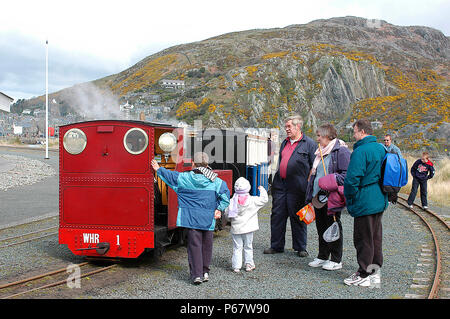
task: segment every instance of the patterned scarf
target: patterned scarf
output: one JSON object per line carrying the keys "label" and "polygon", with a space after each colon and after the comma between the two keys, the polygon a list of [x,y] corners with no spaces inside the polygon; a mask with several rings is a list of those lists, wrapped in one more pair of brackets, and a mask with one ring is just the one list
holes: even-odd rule
{"label": "patterned scarf", "polygon": [[215,179],[218,175],[217,173],[213,172],[211,168],[203,167],[198,167],[194,170],[197,170],[207,178],[212,181],[216,180]]}

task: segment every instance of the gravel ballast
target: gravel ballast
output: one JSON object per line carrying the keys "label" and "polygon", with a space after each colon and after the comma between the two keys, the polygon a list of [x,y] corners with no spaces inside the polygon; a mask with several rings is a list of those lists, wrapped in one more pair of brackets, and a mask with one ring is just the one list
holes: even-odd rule
{"label": "gravel ballast", "polygon": [[[309,257],[301,258],[292,250],[291,232],[289,222],[286,233],[286,246],[284,254],[264,255],[262,251],[270,246],[270,227],[271,197],[269,202],[259,213],[259,228],[254,237],[254,257],[256,268],[253,272],[234,273],[231,269],[232,241],[228,226],[223,230],[215,233],[213,255],[209,282],[196,286],[190,283],[186,247],[182,246],[169,248],[158,261],[146,254],[136,260],[123,262],[113,270],[81,281],[81,289],[70,289],[64,285],[28,295],[23,298],[108,298],[197,299],[222,299],[226,298],[239,299],[294,299],[303,298],[322,299],[326,298],[349,299],[379,299],[404,298],[406,294],[421,293],[410,288],[416,271],[423,245],[432,245],[431,237],[425,228],[421,227],[416,231],[412,222],[420,224],[419,218],[397,206],[390,204],[383,216],[383,244],[384,264],[381,270],[381,288],[348,287],[343,283],[344,279],[357,270],[356,252],[353,243],[353,219],[344,209],[342,216],[344,243],[343,268],[336,271],[328,271],[309,267],[308,263],[317,256],[318,239],[315,222],[308,226],[308,245]],[[58,266],[81,262],[83,259],[72,254],[65,245],[59,245],[57,234],[37,241],[2,249],[0,261],[0,281],[35,272],[39,269],[54,269]],[[0,155],[2,159],[15,162],[16,168],[21,160],[27,172],[38,184],[54,183],[54,169],[45,164],[34,163],[33,159],[24,160],[19,156],[12,158]],[[2,181],[3,192],[8,195],[13,189],[20,190],[27,181],[14,174],[14,170],[8,170],[5,174],[13,175],[14,184]],[[51,204],[58,206],[58,191],[52,191]],[[58,218],[52,218],[45,222],[45,227],[58,224]],[[21,227],[21,232],[36,229],[36,223]],[[0,233],[0,238],[12,235],[10,230]],[[8,197],[10,202],[16,200]]]}

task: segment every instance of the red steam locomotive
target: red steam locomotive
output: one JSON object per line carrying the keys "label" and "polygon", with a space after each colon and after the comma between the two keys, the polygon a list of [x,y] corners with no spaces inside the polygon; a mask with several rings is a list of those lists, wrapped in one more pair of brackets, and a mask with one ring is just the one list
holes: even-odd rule
{"label": "red steam locomotive", "polygon": [[[153,172],[150,163],[153,158],[157,159],[163,167],[181,172],[192,169],[191,159],[184,157],[183,129],[171,126],[139,121],[99,120],[71,124],[60,127],[59,177],[59,244],[66,244],[75,255],[132,258],[136,258],[146,249],[162,248],[171,243],[183,241],[183,230],[176,227],[178,204],[175,192],[167,187]],[[232,187],[232,170],[216,170],[222,180]]]}
{"label": "red steam locomotive", "polygon": [[210,165],[227,184],[231,194],[234,181],[242,175],[249,179],[252,186],[251,195],[257,195],[259,185],[263,185],[267,190],[270,171],[271,157],[273,146],[268,138],[245,132],[241,129],[221,130],[189,130],[168,125],[139,121],[109,120],[96,120],[60,126],[59,135],[60,140],[59,161],[59,244],[66,244],[75,255],[103,257],[136,258],[148,248],[161,252],[168,244],[184,242],[184,229],[176,227],[178,202],[176,193],[154,174],[150,162],[154,158],[165,168],[182,172],[192,169],[192,155],[197,151],[209,152],[214,149],[210,154],[214,159]]}

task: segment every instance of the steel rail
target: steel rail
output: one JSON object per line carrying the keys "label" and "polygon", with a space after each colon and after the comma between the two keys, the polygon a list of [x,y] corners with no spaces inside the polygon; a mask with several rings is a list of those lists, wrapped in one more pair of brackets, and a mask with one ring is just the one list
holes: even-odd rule
{"label": "steel rail", "polygon": [[[42,286],[18,293],[4,297],[0,298],[3,299],[9,299],[18,296],[22,295],[35,291],[48,288],[53,287],[67,283],[67,278],[63,280],[59,281]],[[108,266],[80,275],[80,278],[82,278],[105,271],[114,267],[118,265],[117,264],[113,264],[113,265]]]}
{"label": "steel rail", "polygon": [[[405,204],[398,201],[398,203],[407,209],[415,214],[425,223],[432,235],[435,247],[436,255],[436,269],[434,278],[432,286],[427,299],[435,299],[437,295],[439,283],[440,283],[441,265],[441,254],[439,244],[435,233],[433,229],[430,224],[426,220],[426,219],[417,212],[410,208],[408,204]],[[417,206],[421,209],[426,212],[428,212],[419,206]],[[403,200],[406,201],[403,197],[398,197]],[[433,214],[432,216],[437,217]]]}
{"label": "steel rail", "polygon": [[46,228],[31,232],[23,234],[17,235],[18,236],[13,236],[5,238],[0,238],[0,242],[4,241],[8,241],[13,240],[17,238],[24,237],[35,234],[39,233],[44,232],[51,229],[58,228],[58,226],[54,226]]}
{"label": "steel rail", "polygon": [[[428,208],[427,209],[423,209],[420,205],[413,203],[413,206],[418,208],[432,215],[437,218],[440,222],[446,226],[449,231],[450,229],[450,225],[440,216]],[[408,198],[403,198],[405,197],[399,195],[398,198],[400,198],[404,200],[406,203],[407,199]]]}
{"label": "steel rail", "polygon": [[[56,270],[39,275],[38,275],[24,279],[6,284],[2,285],[0,285],[0,289],[2,289],[17,285],[24,283],[42,278],[48,276],[63,272],[67,270],[67,268],[62,268],[57,270]],[[78,264],[75,266],[81,267],[87,264],[88,264],[88,262],[84,262],[79,264]]]}
{"label": "steel rail", "polygon": [[[13,246],[24,243],[35,240],[47,237],[58,234],[58,232],[53,232],[51,233],[37,237],[33,237],[33,238],[21,241],[15,243],[7,244],[9,245],[0,246],[0,250],[1,249]],[[17,236],[16,238],[20,237],[24,237],[22,236]],[[0,241],[4,241],[2,240],[0,240]]]}

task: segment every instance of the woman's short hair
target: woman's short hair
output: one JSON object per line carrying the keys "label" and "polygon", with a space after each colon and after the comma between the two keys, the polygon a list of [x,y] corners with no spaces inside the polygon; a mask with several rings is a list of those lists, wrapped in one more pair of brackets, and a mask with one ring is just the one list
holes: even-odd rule
{"label": "woman's short hair", "polygon": [[337,136],[337,132],[335,128],[332,124],[327,123],[322,125],[317,128],[316,133],[320,135],[321,136],[326,137],[331,140],[335,139]]}
{"label": "woman's short hair", "polygon": [[292,124],[295,126],[300,125],[300,128],[302,128],[303,124],[303,119],[300,115],[296,114],[298,115],[293,115],[288,117],[285,119],[285,123],[289,122],[287,121],[292,121]]}
{"label": "woman's short hair", "polygon": [[198,152],[194,154],[194,163],[196,167],[208,167],[209,159],[208,155],[206,153],[202,152]]}

